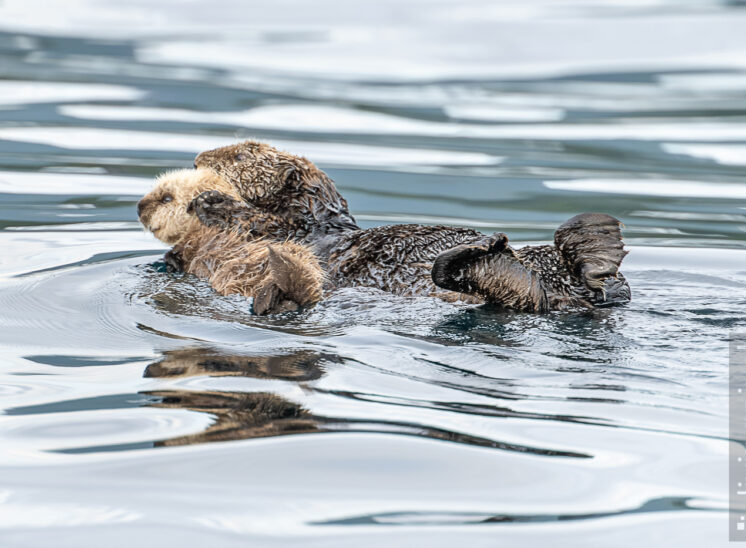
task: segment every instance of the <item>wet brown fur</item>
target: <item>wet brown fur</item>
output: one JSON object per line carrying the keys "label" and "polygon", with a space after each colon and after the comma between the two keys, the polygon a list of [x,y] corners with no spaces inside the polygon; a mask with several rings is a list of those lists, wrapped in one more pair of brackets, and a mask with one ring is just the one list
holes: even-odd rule
{"label": "wet brown fur", "polygon": [[[332,181],[309,161],[253,141],[199,154],[196,165],[215,169],[249,204],[217,191],[202,194],[194,202],[195,213],[205,225],[229,229],[249,236],[288,237],[311,244],[327,273],[326,289],[356,286],[374,287],[401,295],[434,295],[449,301],[490,302],[512,309],[540,312],[629,300],[629,288],[618,268],[625,254],[618,220],[604,214],[587,213],[571,218],[556,231],[555,246],[533,246],[514,250],[503,233],[489,237],[475,230],[442,226],[392,225],[360,230],[347,211],[347,205],[335,189]],[[331,231],[313,211],[339,212],[341,203],[348,223],[337,224]],[[288,169],[308,174],[290,182],[285,174]],[[318,204],[331,196],[328,209]]]}
{"label": "wet brown fur", "polygon": [[[305,158],[281,151],[269,145],[254,141],[246,141],[200,153],[195,160],[195,168],[210,168],[229,182],[248,206],[242,210],[240,221],[245,230],[256,236],[267,236],[277,239],[311,240],[357,228],[354,218],[350,215],[347,202],[339,193],[330,178],[310,161]],[[222,219],[230,225],[230,219]]]}
{"label": "wet brown fur", "polygon": [[210,188],[224,189],[235,196],[234,192],[214,171],[201,169],[172,172],[159,177],[153,190],[138,203],[138,213],[142,224],[163,242],[175,246],[167,256],[186,272],[208,280],[212,287],[222,295],[237,294],[254,298],[254,310],[258,313],[292,310],[315,303],[322,298],[324,273],[312,251],[305,246],[291,241],[276,242],[261,238],[247,240],[245,236],[233,231],[204,226],[190,211],[190,205],[195,196]]}
{"label": "wet brown fur", "polygon": [[[181,258],[184,271],[208,280],[213,289],[222,295],[238,294],[259,300],[268,299],[275,302],[269,306],[273,312],[292,310],[318,302],[322,297],[324,273],[312,252],[306,247],[294,242],[274,242],[264,239],[246,241],[243,236],[233,232],[224,232],[216,228],[202,227],[187,234],[172,250]],[[255,301],[255,312],[262,313],[267,307]]]}

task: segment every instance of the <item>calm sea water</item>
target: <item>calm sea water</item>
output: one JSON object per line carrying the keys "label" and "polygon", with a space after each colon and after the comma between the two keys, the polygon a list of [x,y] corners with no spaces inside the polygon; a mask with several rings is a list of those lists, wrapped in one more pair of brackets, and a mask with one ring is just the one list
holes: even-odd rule
{"label": "calm sea water", "polygon": [[[0,11],[0,546],[164,546],[724,546],[727,541],[727,340],[746,327],[746,14],[742,2],[552,1],[275,2],[270,6],[227,0],[207,3],[5,0]],[[309,311],[272,318],[254,317],[245,299],[218,297],[202,281],[163,272],[163,246],[139,228],[134,205],[163,170],[190,166],[196,152],[252,136],[309,157],[332,175],[363,227],[399,222],[441,223],[504,231],[518,244],[549,241],[556,225],[580,211],[605,211],[623,220],[630,253],[623,266],[635,298],[628,306],[579,314],[516,314],[357,290],[343,290]]]}

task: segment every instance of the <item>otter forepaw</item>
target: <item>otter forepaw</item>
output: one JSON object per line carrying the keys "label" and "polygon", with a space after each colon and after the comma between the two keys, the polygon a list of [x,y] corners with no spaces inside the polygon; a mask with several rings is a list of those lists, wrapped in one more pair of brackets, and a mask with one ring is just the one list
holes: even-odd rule
{"label": "otter forepaw", "polygon": [[508,246],[508,238],[506,234],[497,232],[486,238],[487,246],[487,254],[498,253],[504,251]]}
{"label": "otter forepaw", "polygon": [[503,233],[495,233],[475,242],[457,246],[440,254],[433,263],[431,274],[434,283],[438,286],[443,288],[468,293],[473,289],[463,278],[464,271],[482,257],[502,253],[509,249],[507,236]]}
{"label": "otter forepaw", "polygon": [[164,256],[164,261],[166,265],[166,271],[170,273],[181,272],[184,270],[184,265],[182,256],[180,252],[175,247],[167,252]]}
{"label": "otter forepaw", "polygon": [[253,312],[258,315],[276,314],[298,310],[300,305],[288,297],[276,283],[269,281],[257,289],[253,302]]}
{"label": "otter forepaw", "polygon": [[241,204],[228,195],[218,191],[213,190],[203,192],[193,200],[188,206],[187,211],[195,214],[202,224],[209,227],[218,227],[223,229],[228,227],[235,211],[241,208]]}

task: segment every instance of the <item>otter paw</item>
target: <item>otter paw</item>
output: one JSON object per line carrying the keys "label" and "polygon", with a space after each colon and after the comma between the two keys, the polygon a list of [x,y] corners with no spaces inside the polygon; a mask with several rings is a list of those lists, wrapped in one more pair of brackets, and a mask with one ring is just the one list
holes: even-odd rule
{"label": "otter paw", "polygon": [[454,248],[450,251],[453,252],[451,260],[462,262],[469,262],[486,255],[490,255],[503,252],[508,247],[508,237],[503,233],[494,233],[493,235],[485,237],[471,244],[463,244]]}
{"label": "otter paw", "polygon": [[238,206],[237,202],[230,196],[221,192],[212,190],[214,191],[205,191],[195,198],[188,206],[187,211],[195,214],[202,224],[206,226],[214,226],[225,229],[228,225],[233,213]]}
{"label": "otter paw", "polygon": [[258,315],[276,314],[298,310],[300,305],[288,297],[280,288],[276,283],[270,281],[258,288],[254,297],[253,304],[253,312]]}
{"label": "otter paw", "polygon": [[501,254],[510,251],[508,244],[508,237],[503,233],[495,233],[472,243],[459,245],[442,253],[436,257],[431,270],[431,278],[436,285],[442,288],[463,293],[471,293],[475,288],[464,277],[466,270],[485,256]]}
{"label": "otter paw", "polygon": [[486,254],[493,254],[502,252],[508,247],[508,238],[506,234],[500,232],[496,232],[480,242],[481,245],[486,246],[485,250]]}
{"label": "otter paw", "polygon": [[174,248],[168,251],[164,256],[164,261],[166,265],[166,271],[170,273],[182,272],[184,269],[184,265],[182,256],[180,252]]}

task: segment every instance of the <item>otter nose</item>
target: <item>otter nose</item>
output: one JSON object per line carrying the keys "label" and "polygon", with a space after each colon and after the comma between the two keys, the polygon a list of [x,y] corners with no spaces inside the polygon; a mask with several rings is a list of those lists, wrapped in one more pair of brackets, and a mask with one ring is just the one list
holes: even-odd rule
{"label": "otter nose", "polygon": [[137,204],[137,211],[138,217],[141,216],[144,205],[143,200],[140,200]]}

